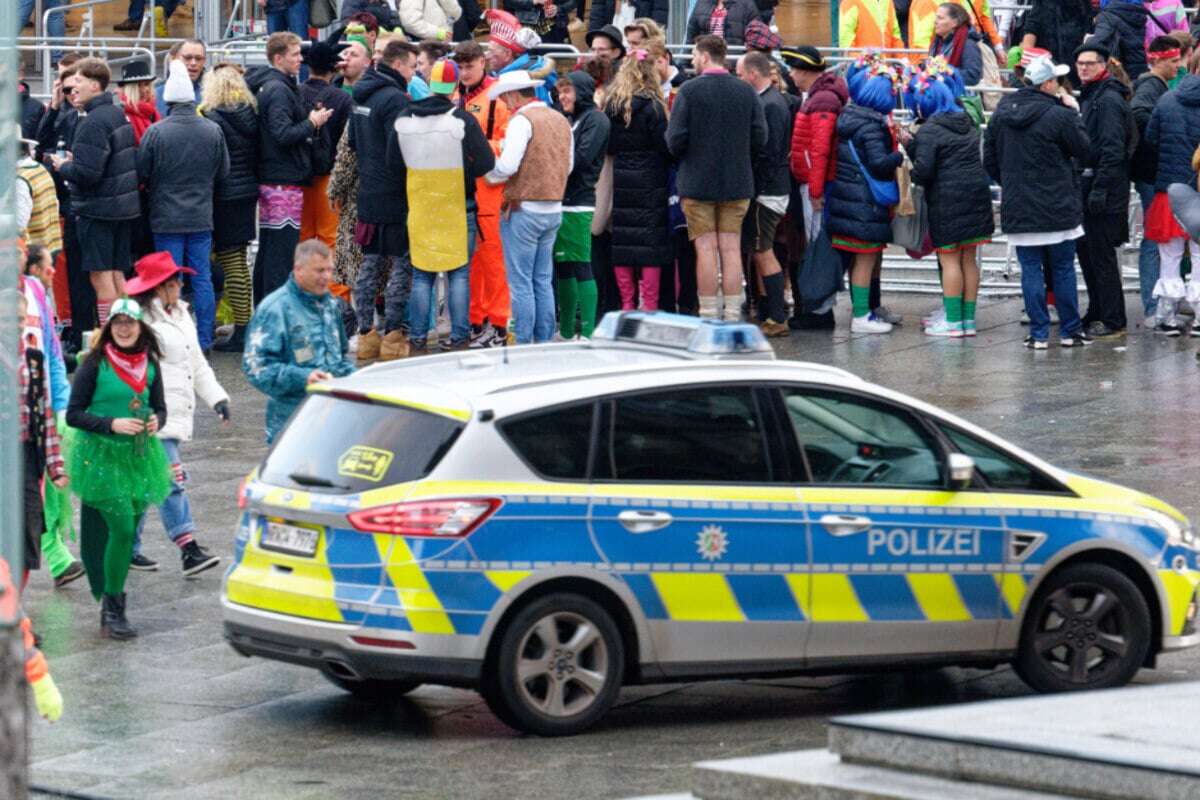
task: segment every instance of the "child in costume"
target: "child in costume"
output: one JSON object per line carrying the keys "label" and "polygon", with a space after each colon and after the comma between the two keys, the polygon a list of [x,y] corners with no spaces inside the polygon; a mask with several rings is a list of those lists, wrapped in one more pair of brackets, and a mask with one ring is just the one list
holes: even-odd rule
{"label": "child in costume", "polygon": [[135,533],[147,506],[161,504],[171,492],[171,472],[164,448],[155,434],[165,425],[167,416],[162,378],[158,367],[161,353],[155,334],[142,320],[142,308],[129,297],[115,301],[96,345],[76,371],[68,411],[67,461],[72,490],[82,501],[81,552],[93,594],[102,603],[101,636],[127,640],[138,635],[126,618],[125,581],[129,570]]}
{"label": "child in costume", "polygon": [[18,591],[12,580],[8,562],[0,557],[0,618],[18,618],[26,657],[25,671],[27,680],[34,694],[35,704],[39,714],[49,722],[55,722],[60,718],[63,710],[63,698],[48,670],[46,659],[36,646],[30,621],[21,610]]}

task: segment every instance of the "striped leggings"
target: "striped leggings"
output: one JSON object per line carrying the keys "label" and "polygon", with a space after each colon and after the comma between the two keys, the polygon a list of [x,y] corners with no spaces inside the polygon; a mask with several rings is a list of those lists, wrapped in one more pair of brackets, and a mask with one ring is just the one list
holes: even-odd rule
{"label": "striped leggings", "polygon": [[236,325],[244,326],[250,323],[252,308],[252,291],[245,246],[217,251],[216,258],[224,274],[224,296],[229,305]]}

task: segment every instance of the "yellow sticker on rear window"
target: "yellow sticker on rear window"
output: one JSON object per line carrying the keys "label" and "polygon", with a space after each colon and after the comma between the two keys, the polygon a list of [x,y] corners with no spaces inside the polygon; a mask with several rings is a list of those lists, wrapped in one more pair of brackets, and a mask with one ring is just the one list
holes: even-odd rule
{"label": "yellow sticker on rear window", "polygon": [[394,458],[394,453],[386,450],[364,446],[354,446],[341,455],[338,461],[338,473],[343,476],[374,482],[382,480]]}

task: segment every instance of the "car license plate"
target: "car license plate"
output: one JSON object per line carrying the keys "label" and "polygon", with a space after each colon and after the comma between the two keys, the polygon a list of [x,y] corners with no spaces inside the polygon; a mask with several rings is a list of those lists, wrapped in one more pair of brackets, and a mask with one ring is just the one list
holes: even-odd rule
{"label": "car license plate", "polygon": [[260,543],[263,548],[280,552],[307,557],[311,557],[315,554],[321,531],[267,520],[263,528]]}

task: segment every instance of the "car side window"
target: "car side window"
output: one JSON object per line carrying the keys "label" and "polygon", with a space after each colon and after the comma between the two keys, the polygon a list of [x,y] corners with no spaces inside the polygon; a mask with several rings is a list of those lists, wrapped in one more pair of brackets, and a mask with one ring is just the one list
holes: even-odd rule
{"label": "car side window", "polygon": [[500,428],[518,454],[524,458],[532,468],[546,478],[565,480],[586,480],[592,432],[594,402],[588,402],[560,407],[545,412],[524,416],[501,423]]}
{"label": "car side window", "polygon": [[619,481],[714,483],[766,483],[775,479],[768,452],[763,420],[751,387],[699,387],[639,394],[614,399],[608,429],[607,464],[598,467],[598,474]]}
{"label": "car side window", "polygon": [[1059,489],[1033,468],[1014,457],[968,434],[944,424],[938,423],[939,428],[957,449],[974,460],[977,470],[986,480],[990,488],[994,489],[1018,491],[1058,491]]}
{"label": "car side window", "polygon": [[860,484],[876,486],[943,488],[942,458],[937,446],[911,415],[901,409],[854,395],[803,388],[784,387],[784,404],[804,460],[815,484]]}

